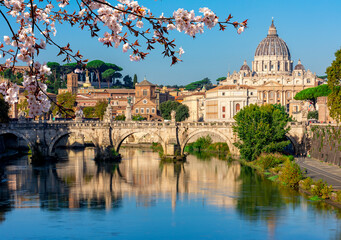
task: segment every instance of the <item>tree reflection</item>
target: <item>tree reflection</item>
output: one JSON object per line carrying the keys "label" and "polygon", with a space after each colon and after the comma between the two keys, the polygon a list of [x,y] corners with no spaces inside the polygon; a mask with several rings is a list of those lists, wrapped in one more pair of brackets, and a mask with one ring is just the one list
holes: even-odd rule
{"label": "tree reflection", "polygon": [[245,218],[252,220],[256,220],[261,219],[266,220],[275,218],[283,208],[284,202],[281,196],[279,188],[275,184],[268,180],[264,179],[264,177],[256,174],[254,170],[249,167],[243,166],[241,168],[240,179],[242,179],[242,183],[237,204],[237,209],[240,214]]}
{"label": "tree reflection", "polygon": [[6,179],[6,175],[3,166],[0,165],[0,223],[4,221],[6,212],[10,211],[11,210],[10,195],[10,194],[7,181]]}

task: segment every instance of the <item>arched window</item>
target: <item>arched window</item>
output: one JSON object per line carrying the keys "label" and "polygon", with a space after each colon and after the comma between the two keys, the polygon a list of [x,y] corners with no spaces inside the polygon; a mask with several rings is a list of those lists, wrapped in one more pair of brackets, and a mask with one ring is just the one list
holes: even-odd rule
{"label": "arched window", "polygon": [[270,94],[269,98],[273,98],[274,96],[273,97],[273,92],[270,92]]}
{"label": "arched window", "polygon": [[291,98],[291,92],[288,91],[287,94],[287,98]]}
{"label": "arched window", "polygon": [[236,113],[240,111],[240,104],[238,102],[236,105]]}

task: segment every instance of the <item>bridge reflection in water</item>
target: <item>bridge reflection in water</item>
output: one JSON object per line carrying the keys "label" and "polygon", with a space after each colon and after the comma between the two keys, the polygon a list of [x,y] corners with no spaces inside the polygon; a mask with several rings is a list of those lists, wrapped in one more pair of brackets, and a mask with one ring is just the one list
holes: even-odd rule
{"label": "bridge reflection in water", "polygon": [[123,161],[119,164],[95,164],[95,162],[84,161],[84,157],[88,158],[92,152],[88,151],[75,153],[70,151],[70,159],[74,159],[57,167],[57,174],[61,180],[68,183],[69,199],[69,205],[73,207],[80,207],[78,203],[93,201],[105,201],[105,208],[110,208],[117,199],[125,197],[136,196],[139,205],[145,206],[150,204],[154,201],[156,196],[161,197],[171,197],[172,201],[172,207],[175,208],[177,199],[184,197],[192,197],[205,196],[207,203],[227,207],[236,205],[235,196],[239,192],[240,182],[239,178],[240,170],[240,165],[236,163],[227,164],[226,162],[216,159],[209,161],[201,161],[193,156],[188,156],[188,162],[175,164],[161,162],[157,154],[148,150],[142,150],[123,148],[121,151],[123,155]]}
{"label": "bridge reflection in water", "polygon": [[[196,224],[199,220],[194,218],[201,215],[200,220],[210,229],[232,235],[247,238],[248,234],[255,234],[257,239],[264,239],[264,232],[268,233],[268,239],[274,239],[279,228],[283,232],[287,228],[292,228],[292,219],[297,219],[300,224],[304,224],[304,234],[324,236],[322,225],[311,226],[309,216],[313,215],[323,223],[327,221],[334,227],[337,223],[334,214],[330,214],[331,207],[323,203],[310,203],[296,192],[280,186],[256,174],[249,168],[241,167],[239,163],[223,161],[213,158],[209,160],[200,160],[193,156],[188,156],[186,163],[167,163],[160,161],[159,155],[148,149],[121,148],[123,159],[120,164],[110,163],[97,163],[93,161],[94,155],[94,148],[87,148],[81,151],[69,150],[61,150],[59,156],[63,156],[58,163],[36,167],[28,164],[27,157],[19,159],[1,167],[0,176],[3,181],[0,182],[0,232],[17,220],[8,211],[19,212],[18,208],[34,208],[52,211],[32,212],[36,218],[45,220],[47,216],[52,218],[66,216],[63,223],[72,229],[83,220],[77,220],[79,216],[86,218],[87,226],[96,225],[95,232],[103,232],[103,225],[107,216],[111,221],[109,226],[115,225],[124,230],[125,234],[135,236],[131,230],[129,224],[145,227],[158,234],[163,234],[164,227],[174,230],[173,226],[168,225],[178,216],[176,222],[181,226],[184,222],[187,228],[206,233],[207,229],[198,229]],[[57,215],[55,210],[68,210],[90,209],[85,211],[76,211],[77,218],[72,218],[74,211],[63,211]],[[148,208],[148,220],[144,219],[146,212],[141,213],[137,207],[141,209]],[[106,210],[102,212],[115,212],[115,214],[101,214],[97,211],[89,210]],[[58,228],[54,230],[57,236],[65,236]],[[43,223],[53,228],[56,224],[52,221]],[[91,235],[93,228],[83,229],[86,234]],[[160,216],[155,212],[160,212],[165,222],[157,222]],[[100,215],[101,222],[96,218],[92,219],[94,213]],[[182,228],[178,228],[179,236],[183,236]],[[168,209],[173,209],[174,215],[170,216]],[[188,211],[195,216],[185,216]],[[262,223],[267,227],[257,229]],[[123,213],[115,210],[124,209]],[[213,235],[218,233],[208,232]],[[133,202],[134,207],[129,206]]]}
{"label": "bridge reflection in water", "polygon": [[[172,198],[172,207],[175,208],[177,200],[185,198],[187,199],[205,197],[206,203],[224,207],[236,206],[236,196],[239,191],[241,182],[239,178],[241,166],[237,163],[229,163],[214,158],[210,161],[201,161],[193,156],[188,156],[187,163],[163,163],[157,154],[148,149],[140,149],[122,148],[123,161],[119,164],[113,163],[97,163],[93,161],[94,153],[94,148],[87,148],[81,151],[71,150],[60,150],[61,162],[43,167],[36,167],[26,166],[26,159],[14,165],[10,165],[5,168],[9,191],[16,191],[11,201],[15,207],[34,207],[63,208],[99,207],[109,209],[118,205],[122,198],[136,196],[138,206],[147,206],[153,203],[157,198]],[[24,196],[19,193],[25,191]],[[29,198],[26,197],[29,192]]]}

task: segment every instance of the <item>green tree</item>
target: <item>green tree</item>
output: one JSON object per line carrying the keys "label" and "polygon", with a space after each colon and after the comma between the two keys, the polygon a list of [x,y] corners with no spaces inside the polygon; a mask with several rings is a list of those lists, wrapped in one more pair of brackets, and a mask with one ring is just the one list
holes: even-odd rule
{"label": "green tree", "polygon": [[141,116],[140,114],[136,114],[138,115],[133,115],[132,118],[133,121],[142,121],[146,120],[146,118]]}
{"label": "green tree", "polygon": [[191,91],[198,89],[200,89],[205,86],[207,90],[209,87],[210,89],[211,84],[212,86],[210,79],[206,77],[206,78],[203,79],[199,81],[193,82],[187,85],[186,85],[185,89]]}
{"label": "green tree", "polygon": [[286,126],[290,119],[289,115],[285,111],[285,107],[278,105],[267,105],[259,106],[251,104],[251,105],[245,107],[236,114],[234,118],[237,122],[233,127],[233,131],[237,134],[239,141],[235,143],[235,146],[239,148],[241,157],[248,161],[253,161],[263,152],[271,153],[276,152],[282,152],[285,147],[291,142],[286,139],[286,135],[290,128]]}
{"label": "green tree", "polygon": [[161,115],[164,119],[169,120],[171,119],[171,112],[172,110],[176,110],[180,103],[175,101],[169,100],[170,101],[162,102],[160,105],[160,109]]}
{"label": "green tree", "polygon": [[189,110],[188,106],[181,104],[177,107],[176,112],[176,121],[179,122],[186,120],[189,116]]}
{"label": "green tree", "polygon": [[216,80],[219,85],[219,82],[225,80],[227,78],[225,77],[220,77],[217,79]]}
{"label": "green tree", "polygon": [[75,105],[76,99],[76,95],[71,94],[70,92],[66,92],[66,93],[59,94],[57,97],[57,104],[62,106],[63,109],[62,110],[57,106],[54,107],[53,111],[53,115],[57,115],[59,112],[65,119],[65,117],[69,117],[74,115],[74,111],[73,109]]}
{"label": "green tree", "polygon": [[105,63],[105,64],[107,68],[108,69],[112,69],[118,72],[118,71],[122,71],[124,69],[114,64],[110,63]]}
{"label": "green tree", "polygon": [[85,118],[94,118],[95,116],[95,108],[93,107],[87,107],[83,108],[83,113]]}
{"label": "green tree", "polygon": [[118,115],[113,119],[116,121],[125,121],[126,117],[125,115]]}
{"label": "green tree", "polygon": [[61,67],[59,63],[55,62],[48,62],[47,65],[51,70],[52,74],[49,76],[48,77],[48,84],[47,82],[48,88],[48,92],[50,92],[56,94],[58,93],[58,89],[61,88],[62,84],[60,77],[61,75]]}
{"label": "green tree", "polygon": [[132,78],[128,75],[126,75],[123,79],[124,85],[125,87],[130,89],[133,88],[133,83]]}
{"label": "green tree", "polygon": [[171,119],[171,112],[173,109],[176,113],[176,121],[183,121],[187,118],[189,117],[189,110],[187,106],[175,101],[170,100],[160,104],[160,109],[161,115],[164,119],[169,120]]}
{"label": "green tree", "polygon": [[134,74],[133,81],[133,86],[134,88],[137,83],[138,83],[137,76],[138,75]]}
{"label": "green tree", "polygon": [[10,106],[9,105],[3,98],[1,95],[0,100],[0,122],[3,123],[8,123],[10,119],[8,115]]}
{"label": "green tree", "polygon": [[329,88],[331,89],[331,93],[328,97],[328,105],[330,112],[330,116],[336,120],[337,122],[341,122],[341,49],[335,53],[335,59],[332,63],[327,69],[326,74],[327,72],[328,84]]}
{"label": "green tree", "polygon": [[[19,102],[17,106],[20,113],[21,111],[25,112],[28,117],[29,112],[28,103],[27,99],[25,98],[24,100]],[[25,95],[27,95],[26,93]]]}
{"label": "green tree", "polygon": [[108,104],[109,103],[105,100],[101,100],[97,102],[95,106],[95,112],[94,110],[95,116],[96,117],[97,117],[101,119],[102,121]]}
{"label": "green tree", "polygon": [[114,76],[115,72],[116,71],[112,69],[109,69],[105,70],[102,74],[102,78],[107,81],[108,87],[109,89],[110,85],[110,82]]}
{"label": "green tree", "polygon": [[296,100],[306,100],[312,103],[313,105],[316,110],[316,106],[317,98],[323,96],[328,96],[331,92],[327,84],[323,84],[316,87],[308,88],[301,91],[296,94],[294,98]]}
{"label": "green tree", "polygon": [[318,120],[318,111],[309,111],[308,114],[308,119],[314,119]]}
{"label": "green tree", "polygon": [[93,60],[88,63],[86,67],[91,71],[95,72],[99,84],[99,88],[101,88],[101,73],[107,69],[107,67],[106,63],[100,60]]}

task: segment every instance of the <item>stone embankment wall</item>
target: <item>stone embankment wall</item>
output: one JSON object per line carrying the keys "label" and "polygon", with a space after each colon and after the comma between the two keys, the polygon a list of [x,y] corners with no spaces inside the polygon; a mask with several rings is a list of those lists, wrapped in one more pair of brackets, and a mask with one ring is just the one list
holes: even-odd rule
{"label": "stone embankment wall", "polygon": [[336,165],[341,166],[341,126],[335,126],[319,124],[315,124],[310,126],[310,130],[311,140],[310,149],[309,154],[310,152],[311,157]]}

